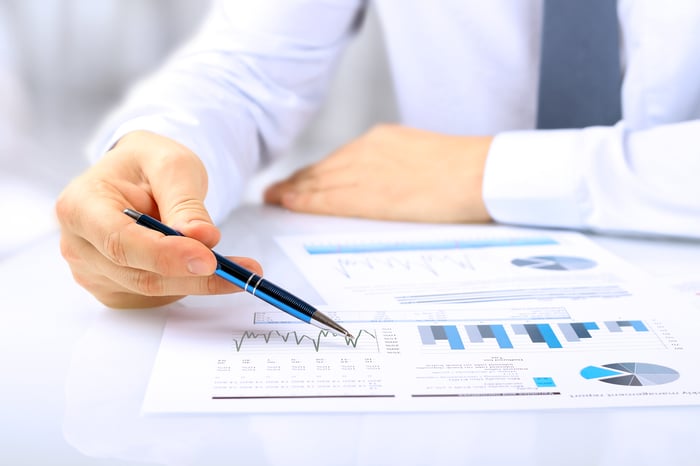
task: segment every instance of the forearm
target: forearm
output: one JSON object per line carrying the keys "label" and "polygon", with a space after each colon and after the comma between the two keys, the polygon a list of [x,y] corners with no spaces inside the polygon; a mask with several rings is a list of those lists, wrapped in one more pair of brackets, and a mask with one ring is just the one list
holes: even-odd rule
{"label": "forearm", "polygon": [[[320,103],[337,56],[352,32],[352,19],[357,11],[358,2],[349,0],[340,8],[319,8],[317,2],[297,2],[284,8],[281,0],[268,0],[253,8],[238,8],[235,3],[217,2],[200,32],[161,69],[133,89],[126,100],[110,117],[96,137],[91,151],[94,158],[99,157],[123,135],[133,130],[147,130],[170,138],[189,148],[203,160],[210,177],[210,191],[206,204],[218,222],[238,203],[246,181],[262,162],[277,155],[290,144]],[[311,28],[307,22],[324,14],[324,28]],[[286,27],[282,33],[277,23],[283,19]],[[303,13],[312,7],[316,15]],[[277,11],[278,17],[268,15],[271,10]],[[305,24],[295,20],[300,16],[305,18]]]}
{"label": "forearm", "polygon": [[496,137],[487,160],[484,183],[484,197],[489,213],[499,222],[524,225],[584,229],[607,233],[642,234],[700,237],[700,188],[692,175],[700,172],[700,155],[697,151],[700,120],[637,131],[627,131],[622,124],[612,127],[599,127],[580,130],[509,132]]}

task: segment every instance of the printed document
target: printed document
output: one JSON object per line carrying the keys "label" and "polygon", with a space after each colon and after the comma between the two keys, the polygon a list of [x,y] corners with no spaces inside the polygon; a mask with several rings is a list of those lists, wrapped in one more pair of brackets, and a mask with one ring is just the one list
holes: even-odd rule
{"label": "printed document", "polygon": [[355,338],[339,336],[301,322],[243,292],[234,296],[230,309],[175,307],[169,316],[143,406],[144,413],[243,412],[396,412],[579,408],[700,404],[700,330],[698,310],[682,297],[576,233],[489,226],[449,226],[435,229],[372,234],[284,236],[275,240],[325,302],[315,305],[350,331]]}

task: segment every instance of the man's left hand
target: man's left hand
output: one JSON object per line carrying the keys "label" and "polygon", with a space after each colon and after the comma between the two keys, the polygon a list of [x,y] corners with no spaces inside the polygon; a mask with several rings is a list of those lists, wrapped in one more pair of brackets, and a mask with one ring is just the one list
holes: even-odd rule
{"label": "man's left hand", "polygon": [[264,194],[264,202],[280,205],[293,211],[318,214],[357,217],[386,220],[430,222],[487,222],[491,220],[482,198],[482,183],[485,164],[492,137],[484,136],[452,136],[395,125],[380,125],[319,161],[296,172],[289,177],[270,186]]}

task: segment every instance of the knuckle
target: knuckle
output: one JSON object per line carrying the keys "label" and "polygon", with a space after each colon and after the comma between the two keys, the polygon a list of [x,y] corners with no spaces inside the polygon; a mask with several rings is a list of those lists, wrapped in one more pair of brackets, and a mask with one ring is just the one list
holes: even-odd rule
{"label": "knuckle", "polygon": [[161,274],[165,275],[169,275],[171,271],[171,266],[170,255],[165,251],[161,250],[157,250],[154,257],[153,262],[154,270]]}
{"label": "knuckle", "polygon": [[64,233],[60,239],[59,246],[61,255],[67,262],[72,263],[78,261],[80,257],[74,244]]}
{"label": "knuckle", "polygon": [[321,189],[321,181],[317,174],[309,172],[306,177],[298,182],[295,187],[300,191],[317,191]]}
{"label": "knuckle", "polygon": [[283,198],[283,206],[288,209],[295,211],[304,210],[308,206],[310,198],[318,193],[307,190],[303,190],[298,188],[293,191],[293,196],[288,196]]}
{"label": "knuckle", "polygon": [[[171,172],[174,168],[183,163],[188,164],[194,164],[202,168],[204,167],[200,159],[192,152],[188,149],[172,141],[172,143],[160,146],[154,155],[153,162],[158,170],[165,173]],[[206,180],[206,171],[202,169],[197,172]]]}
{"label": "knuckle", "polygon": [[220,290],[221,280],[217,275],[212,275],[204,278],[204,287],[203,291],[207,294],[218,294],[219,290]]}
{"label": "knuckle", "polygon": [[60,224],[67,227],[71,225],[75,219],[75,206],[69,193],[69,187],[59,195],[54,205],[54,212],[56,217]]}
{"label": "knuckle", "polygon": [[96,287],[96,282],[95,277],[91,274],[75,271],[77,270],[72,270],[72,275],[75,281],[78,285],[94,294],[94,290]]}
{"label": "knuckle", "polygon": [[173,206],[168,212],[161,212],[162,216],[166,216],[172,218],[176,217],[189,218],[193,218],[205,220],[210,220],[207,218],[203,218],[203,214],[206,210],[202,201],[196,198],[190,197],[184,192],[183,195],[175,199]]}
{"label": "knuckle", "polygon": [[69,213],[70,209],[69,204],[65,191],[59,195],[56,201],[54,208],[56,215],[60,221],[70,217]]}
{"label": "knuckle", "polygon": [[134,270],[133,275],[133,281],[134,289],[140,294],[147,296],[159,296],[163,295],[164,285],[163,277],[157,274],[143,270]]}
{"label": "knuckle", "polygon": [[112,231],[104,238],[103,251],[107,258],[119,265],[128,265],[125,249],[121,240],[121,233],[118,231]]}

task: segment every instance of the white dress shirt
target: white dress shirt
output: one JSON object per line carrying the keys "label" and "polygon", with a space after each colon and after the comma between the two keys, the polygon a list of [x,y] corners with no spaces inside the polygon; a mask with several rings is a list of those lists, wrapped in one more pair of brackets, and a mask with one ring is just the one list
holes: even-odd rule
{"label": "white dress shirt", "polygon": [[[523,225],[571,228],[613,233],[639,233],[700,237],[700,102],[700,1],[618,0],[624,81],[622,91],[623,120],[612,127],[535,131],[542,0],[440,0],[374,0],[382,24],[402,124],[448,134],[496,136],[487,160],[483,191],[488,210],[496,221]],[[224,0],[216,2],[200,33],[164,67],[135,88],[96,136],[93,157],[98,157],[126,132],[143,128],[173,138],[193,150],[204,161],[211,179],[206,204],[215,219],[220,220],[239,202],[246,180],[265,162],[283,152],[319,106],[344,47],[358,29],[366,2],[359,0]]]}

